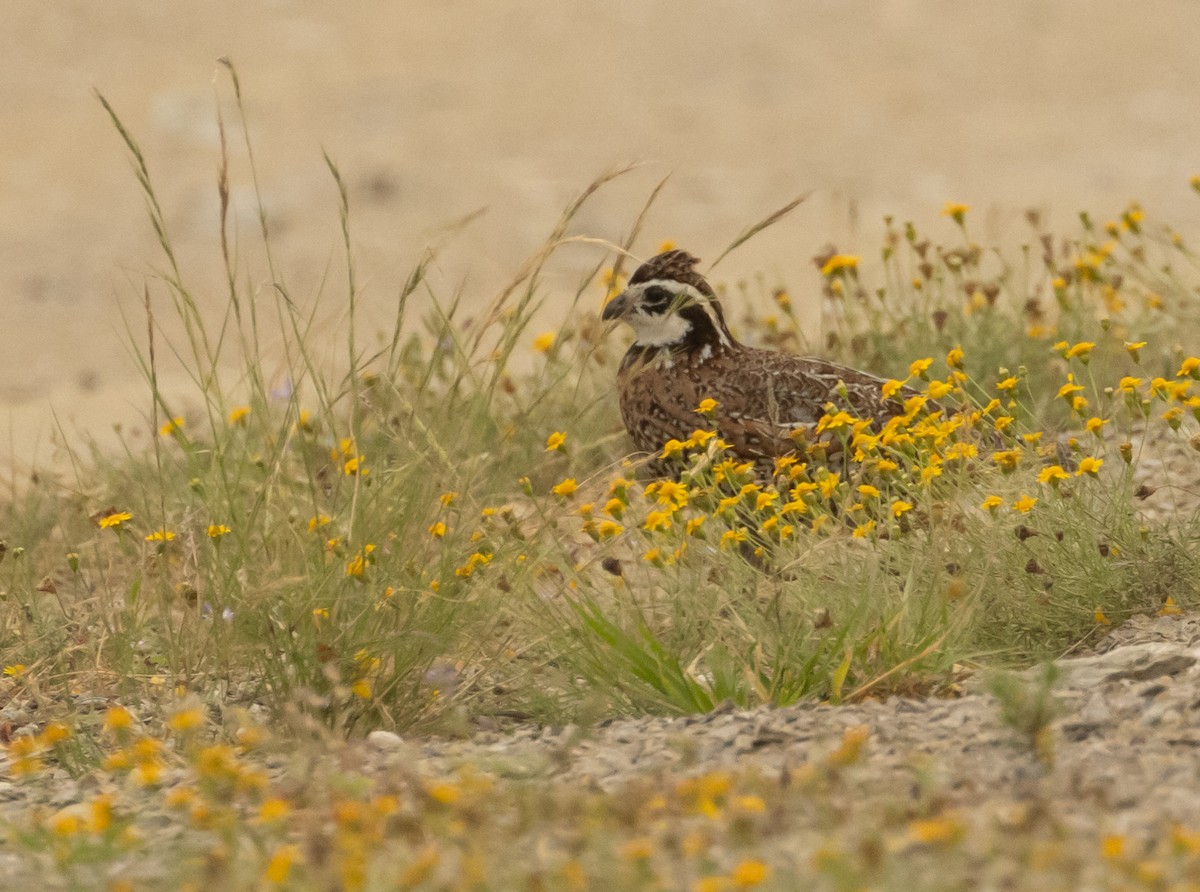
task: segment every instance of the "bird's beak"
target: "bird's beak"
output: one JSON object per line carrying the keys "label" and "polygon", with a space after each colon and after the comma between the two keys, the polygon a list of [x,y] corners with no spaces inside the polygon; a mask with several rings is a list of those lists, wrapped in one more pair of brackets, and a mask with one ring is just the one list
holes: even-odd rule
{"label": "bird's beak", "polygon": [[620,319],[629,308],[629,300],[626,292],[622,292],[614,297],[604,306],[601,318],[605,321]]}

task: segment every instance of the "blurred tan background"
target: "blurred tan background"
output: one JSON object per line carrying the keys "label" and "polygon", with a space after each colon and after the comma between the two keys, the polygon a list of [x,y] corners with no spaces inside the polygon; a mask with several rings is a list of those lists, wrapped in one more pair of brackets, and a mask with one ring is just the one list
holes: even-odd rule
{"label": "blurred tan background", "polygon": [[[236,147],[234,206],[249,281],[260,286],[254,211],[227,86],[214,61],[227,55],[240,71],[279,264],[298,299],[317,300],[317,282],[329,271],[319,315],[337,320],[342,310],[336,193],[320,154],[326,148],[349,183],[365,312],[387,321],[399,286],[426,245],[443,238],[445,225],[481,207],[488,211],[452,241],[438,263],[440,282],[483,300],[544,240],[567,202],[598,173],[633,160],[648,163],[590,203],[573,231],[618,239],[658,178],[674,174],[638,247],[643,255],[668,238],[710,259],[743,227],[805,189],[814,195],[794,216],[723,263],[722,278],[760,271],[802,293],[817,286],[810,257],[829,241],[848,251],[876,251],[884,213],[950,234],[938,211],[947,199],[970,203],[976,238],[1020,240],[1023,209],[1034,205],[1062,224],[1086,207],[1103,220],[1134,199],[1187,235],[1200,230],[1200,203],[1186,183],[1200,168],[1200,5],[1188,0],[1149,0],[1133,5],[1060,0],[827,2],[768,0],[683,5],[655,0],[561,3],[384,2],[292,0],[8,1],[0,43],[0,458],[47,459],[55,411],[66,427],[101,434],[115,422],[135,422],[147,400],[123,342],[122,308],[139,332],[142,281],[161,258],[121,145],[92,91],[103,91],[142,144],[188,279],[214,311],[224,303],[217,235],[218,101]],[[558,262],[564,291],[596,255],[577,248]]]}

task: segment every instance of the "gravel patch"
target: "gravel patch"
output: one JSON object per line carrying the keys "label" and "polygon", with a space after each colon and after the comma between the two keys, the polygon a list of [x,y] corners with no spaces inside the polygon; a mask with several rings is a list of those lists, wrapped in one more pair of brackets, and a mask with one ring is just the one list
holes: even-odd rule
{"label": "gravel patch", "polygon": [[[719,709],[708,715],[614,721],[592,730],[523,728],[511,733],[481,733],[466,741],[371,739],[355,748],[368,775],[402,764],[430,774],[447,774],[466,764],[513,779],[540,778],[612,792],[644,776],[735,769],[776,775],[817,760],[837,747],[848,729],[868,729],[868,753],[855,775],[855,796],[864,803],[914,784],[918,774],[933,772],[954,807],[995,812],[1032,799],[1069,803],[1064,819],[1092,828],[1100,818],[1113,833],[1143,835],[1167,821],[1194,822],[1200,802],[1200,616],[1138,618],[1115,631],[1095,655],[1061,660],[1062,675],[1053,692],[1060,711],[1052,723],[1053,765],[1044,764],[1021,734],[1004,723],[999,702],[975,680],[961,698],[950,700],[889,699],[836,707],[815,704],[748,710]],[[1028,685],[1036,685],[1038,669],[1024,673]]]}

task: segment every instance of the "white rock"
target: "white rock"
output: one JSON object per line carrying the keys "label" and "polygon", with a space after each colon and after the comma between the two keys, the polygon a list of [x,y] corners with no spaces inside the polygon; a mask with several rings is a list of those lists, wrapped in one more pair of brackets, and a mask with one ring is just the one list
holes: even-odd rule
{"label": "white rock", "polygon": [[403,738],[392,732],[384,730],[376,730],[371,732],[367,736],[366,741],[368,745],[382,752],[394,752],[400,750],[404,745]]}

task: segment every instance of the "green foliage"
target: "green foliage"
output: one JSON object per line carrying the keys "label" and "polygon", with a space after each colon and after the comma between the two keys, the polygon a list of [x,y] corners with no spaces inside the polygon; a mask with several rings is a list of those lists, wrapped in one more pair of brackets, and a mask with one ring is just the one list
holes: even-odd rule
{"label": "green foliage", "polygon": [[1058,707],[1053,695],[1055,683],[1060,679],[1061,671],[1053,662],[1047,662],[1038,668],[1036,677],[1022,678],[1011,673],[999,672],[988,677],[988,689],[999,701],[1003,722],[1022,736],[1031,748],[1046,765],[1052,767],[1054,755],[1051,724],[1058,713]]}

